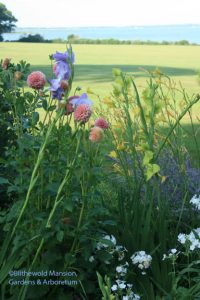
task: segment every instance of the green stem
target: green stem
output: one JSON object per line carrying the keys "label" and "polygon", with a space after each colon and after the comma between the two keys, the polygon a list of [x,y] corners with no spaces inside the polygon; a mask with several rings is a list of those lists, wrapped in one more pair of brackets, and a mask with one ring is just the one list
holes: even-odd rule
{"label": "green stem", "polygon": [[192,106],[197,103],[200,99],[200,95],[197,95],[195,99],[192,101],[190,103],[183,111],[179,116],[174,124],[169,131],[167,135],[159,149],[155,156],[155,160],[157,159],[160,153],[164,147],[171,134],[172,134],[174,130],[181,120]]}
{"label": "green stem", "polygon": [[53,128],[57,121],[60,116],[59,113],[50,126],[46,134],[46,136],[43,144],[40,149],[37,160],[32,173],[30,182],[27,194],[19,215],[15,224],[8,239],[6,244],[2,248],[3,250],[1,254],[1,261],[3,261],[5,255],[9,245],[12,239],[15,234],[17,228],[21,220],[26,208],[29,201],[31,192],[33,189],[35,185],[38,178],[38,173],[37,175],[38,169],[43,158],[45,148],[48,141]]}

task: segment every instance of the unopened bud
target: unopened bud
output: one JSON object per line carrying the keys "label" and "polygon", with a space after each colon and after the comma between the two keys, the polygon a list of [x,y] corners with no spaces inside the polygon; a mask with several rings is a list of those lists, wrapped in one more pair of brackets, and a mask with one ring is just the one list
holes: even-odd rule
{"label": "unopened bud", "polygon": [[70,218],[68,217],[66,217],[62,219],[63,223],[65,224],[69,224],[70,222]]}
{"label": "unopened bud", "polygon": [[59,108],[65,108],[66,106],[66,101],[65,100],[61,100],[60,102],[59,100]]}
{"label": "unopened bud", "polygon": [[44,94],[43,90],[39,90],[39,96],[42,97],[44,96]]}
{"label": "unopened bud", "polygon": [[22,73],[20,71],[16,71],[14,74],[14,79],[17,81],[21,79],[22,77]]}
{"label": "unopened bud", "polygon": [[69,88],[69,84],[67,80],[62,80],[61,83],[61,87],[63,90],[67,90]]}

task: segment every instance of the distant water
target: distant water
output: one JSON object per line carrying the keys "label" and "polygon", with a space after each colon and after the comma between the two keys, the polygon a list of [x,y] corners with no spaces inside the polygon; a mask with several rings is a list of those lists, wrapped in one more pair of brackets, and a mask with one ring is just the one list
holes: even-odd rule
{"label": "distant water", "polygon": [[196,43],[200,44],[200,25],[166,25],[162,26],[141,26],[119,27],[82,27],[60,28],[16,28],[15,32],[11,33],[3,34],[4,40],[8,40],[10,41],[17,40],[21,37],[30,34],[35,34],[39,33],[46,39],[50,39],[50,40],[58,38],[66,40],[68,35],[73,34],[77,35],[81,38],[102,39],[107,39],[112,38],[122,40],[141,40],[145,41],[149,40],[154,41],[172,41],[187,40],[191,43]]}

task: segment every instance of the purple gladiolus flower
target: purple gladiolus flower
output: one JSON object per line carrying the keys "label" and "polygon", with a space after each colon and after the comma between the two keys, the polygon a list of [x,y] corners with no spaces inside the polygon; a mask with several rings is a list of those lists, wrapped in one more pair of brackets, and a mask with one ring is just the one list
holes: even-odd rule
{"label": "purple gladiolus flower", "polygon": [[62,100],[63,94],[63,89],[61,88],[57,89],[56,91],[52,91],[51,93],[52,97],[52,99],[55,99]]}
{"label": "purple gladiolus flower", "polygon": [[74,59],[74,54],[72,51],[72,55],[71,57],[68,51],[67,51],[64,53],[62,53],[58,51],[57,50],[55,54],[53,54],[53,58],[58,62],[61,61],[68,62],[66,61],[73,63],[74,63],[75,57]]}
{"label": "purple gladiolus flower", "polygon": [[61,80],[59,79],[51,79],[53,80],[49,80],[49,81],[51,85],[49,89],[51,92],[53,100],[54,99],[56,99],[61,100],[64,93],[64,91],[62,87],[61,86]]}
{"label": "purple gladiolus flower", "polygon": [[49,81],[51,85],[49,89],[51,91],[56,91],[61,85],[61,80],[59,79],[51,79],[53,80],[49,80]]}
{"label": "purple gladiolus flower", "polygon": [[92,106],[93,102],[89,99],[86,93],[83,93],[80,97],[72,100],[71,102],[73,106],[73,107],[78,106],[81,104],[85,104],[89,106],[89,107]]}
{"label": "purple gladiolus flower", "polygon": [[54,68],[54,72],[56,76],[60,79],[64,79],[67,80],[69,79],[71,74],[71,70],[69,66],[66,62],[62,61],[58,61],[55,65]]}

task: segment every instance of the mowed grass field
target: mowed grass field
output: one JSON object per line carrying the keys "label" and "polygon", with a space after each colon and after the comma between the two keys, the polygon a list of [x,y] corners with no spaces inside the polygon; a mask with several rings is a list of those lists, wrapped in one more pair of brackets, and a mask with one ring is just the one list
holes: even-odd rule
{"label": "mowed grass field", "polygon": [[[196,46],[150,45],[73,45],[76,59],[75,64],[75,85],[78,85],[85,89],[89,87],[93,89],[102,96],[106,95],[111,91],[112,73],[112,68],[119,68],[134,75],[137,84],[141,87],[145,85],[146,77],[145,73],[140,69],[154,70],[157,66],[164,73],[174,78],[177,82],[181,81],[186,90],[190,93],[198,93],[200,90],[197,74],[200,69],[200,46]],[[66,50],[66,45],[62,44],[45,44],[23,43],[0,43],[0,58],[9,57],[13,62],[17,62],[22,59],[30,62],[32,70],[41,70],[51,79],[51,70],[49,56],[57,50],[61,52]]]}

